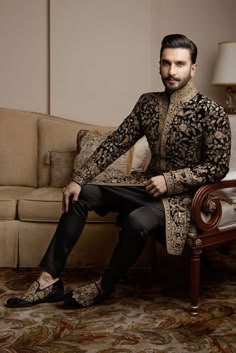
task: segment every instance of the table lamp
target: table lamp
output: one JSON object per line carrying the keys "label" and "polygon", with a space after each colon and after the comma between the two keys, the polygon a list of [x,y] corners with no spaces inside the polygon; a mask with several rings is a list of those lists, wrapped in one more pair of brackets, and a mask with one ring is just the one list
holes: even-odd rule
{"label": "table lamp", "polygon": [[218,49],[216,61],[213,75],[212,84],[226,87],[226,100],[225,109],[227,113],[232,114],[236,114],[236,42],[225,41],[227,42],[220,42],[218,45]]}

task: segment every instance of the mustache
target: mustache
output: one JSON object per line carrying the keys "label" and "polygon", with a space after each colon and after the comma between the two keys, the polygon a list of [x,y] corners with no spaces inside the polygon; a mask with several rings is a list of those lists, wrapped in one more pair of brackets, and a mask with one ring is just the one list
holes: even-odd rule
{"label": "mustache", "polygon": [[181,80],[177,78],[172,76],[169,76],[165,78],[165,81],[171,81],[169,80],[174,81],[180,82],[179,81]]}

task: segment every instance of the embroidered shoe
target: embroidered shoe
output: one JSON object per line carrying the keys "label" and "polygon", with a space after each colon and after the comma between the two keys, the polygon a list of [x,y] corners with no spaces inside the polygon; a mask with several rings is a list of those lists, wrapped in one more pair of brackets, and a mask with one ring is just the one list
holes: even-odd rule
{"label": "embroidered shoe", "polygon": [[72,291],[71,291],[64,296],[64,308],[67,309],[83,308],[91,306],[99,303],[102,302],[105,297],[101,292],[100,288],[96,282],[89,284],[81,287]]}
{"label": "embroidered shoe", "polygon": [[27,307],[43,303],[57,302],[63,300],[64,294],[64,288],[61,279],[60,279],[54,283],[43,289],[40,289],[40,285],[38,281],[34,281],[27,291],[21,296],[17,297],[12,297],[8,299],[5,305],[8,307]]}

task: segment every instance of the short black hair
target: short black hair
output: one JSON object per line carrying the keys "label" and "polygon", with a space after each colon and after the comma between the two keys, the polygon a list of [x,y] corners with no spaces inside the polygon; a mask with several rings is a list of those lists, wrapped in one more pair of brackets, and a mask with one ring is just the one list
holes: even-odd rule
{"label": "short black hair", "polygon": [[191,58],[192,64],[195,64],[196,63],[197,55],[197,47],[195,43],[184,35],[180,34],[171,34],[164,37],[161,44],[160,57],[161,57],[163,50],[167,48],[180,48],[189,49]]}

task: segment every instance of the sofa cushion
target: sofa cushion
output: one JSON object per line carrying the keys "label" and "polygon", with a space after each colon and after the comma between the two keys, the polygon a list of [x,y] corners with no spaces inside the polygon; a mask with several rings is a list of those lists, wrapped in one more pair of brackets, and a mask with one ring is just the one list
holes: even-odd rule
{"label": "sofa cushion", "polygon": [[31,192],[35,189],[34,188],[28,187],[6,186],[0,186],[0,221],[5,220],[15,220],[17,217],[17,207],[18,199]]}
{"label": "sofa cushion", "polygon": [[[219,200],[220,200],[221,208],[221,216],[217,225],[217,226],[220,230],[224,230],[232,228],[234,228],[236,223],[236,188],[230,188],[226,189],[220,189],[216,191],[210,193],[209,199],[212,199],[214,206],[214,199]],[[207,213],[202,211],[201,214],[201,218],[203,222],[207,224],[209,222],[210,222],[212,218],[212,214],[208,212]],[[197,234],[197,230],[194,224],[192,222],[189,232],[189,234],[193,234],[195,235]]]}
{"label": "sofa cushion", "polygon": [[[39,188],[26,195],[26,196],[19,199],[18,208],[18,216],[21,221],[40,222],[58,222],[61,215],[62,203],[62,188],[54,188],[46,187],[44,188]],[[87,222],[90,223],[96,222],[107,223],[111,223],[115,222],[116,218],[116,213],[110,213],[104,217],[100,217],[94,212],[89,212],[89,214]]]}
{"label": "sofa cushion", "polygon": [[148,142],[147,141],[146,136],[143,136],[142,138],[138,140],[134,146],[133,153],[132,161],[131,166],[131,171],[133,171],[142,172],[146,170],[148,166],[151,159],[151,153]]}
{"label": "sofa cushion", "polygon": [[218,226],[219,229],[223,229],[235,226],[236,220],[236,189],[234,188],[229,188],[227,189],[222,189],[212,193],[212,195],[217,196],[219,199],[221,203],[222,211],[222,215],[219,223]]}
{"label": "sofa cushion", "polygon": [[50,187],[58,187],[60,188],[66,186],[71,180],[72,171],[73,169],[74,159],[77,153],[76,151],[50,151],[52,152],[48,152],[49,158],[48,156],[50,167],[51,165],[50,172]]}
{"label": "sofa cushion", "polygon": [[[77,139],[77,149],[78,153],[76,157],[76,166],[82,165],[87,158],[89,158],[99,145],[108,137],[110,133],[102,133],[98,131],[90,131],[82,129],[78,132]],[[125,176],[129,175],[132,156],[132,151],[130,150],[121,156],[110,165],[101,173],[95,177],[93,181],[98,183],[103,182],[110,182],[117,179],[117,177],[121,176]]]}
{"label": "sofa cushion", "polygon": [[9,109],[0,109],[0,162],[1,166],[0,181],[0,185],[25,186],[30,186],[34,187],[37,186],[37,121],[38,117],[37,114]]}
{"label": "sofa cushion", "polygon": [[96,129],[100,131],[109,131],[113,128],[109,127],[101,127],[97,126],[69,120],[55,117],[47,117],[39,119],[38,124],[38,137],[39,141],[38,160],[38,186],[50,186],[50,165],[45,164],[45,157],[48,152],[57,150],[70,151],[76,150],[76,142],[77,134],[80,129],[84,129],[91,130]]}
{"label": "sofa cushion", "polygon": [[236,180],[236,168],[232,169],[234,168],[230,169],[226,175],[222,180]]}

